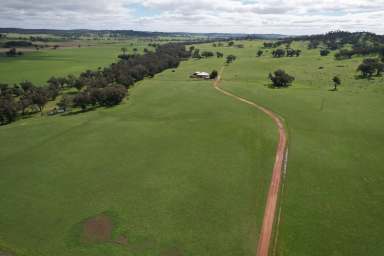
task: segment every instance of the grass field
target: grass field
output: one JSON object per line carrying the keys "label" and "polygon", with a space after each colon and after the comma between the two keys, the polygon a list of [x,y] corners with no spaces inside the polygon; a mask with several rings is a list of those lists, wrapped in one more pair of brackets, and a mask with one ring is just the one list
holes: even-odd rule
{"label": "grass field", "polygon": [[88,69],[95,70],[99,67],[105,67],[116,61],[119,54],[121,54],[121,48],[126,47],[130,53],[133,53],[133,48],[137,48],[141,53],[144,48],[152,49],[146,43],[134,40],[123,43],[110,43],[112,44],[89,42],[94,46],[88,47],[60,48],[57,50],[44,50],[32,52],[26,52],[23,57],[8,58],[0,55],[0,81],[4,83],[18,83],[24,80],[28,80],[36,83],[43,84],[52,76],[63,76],[71,74],[77,75]]}
{"label": "grass field", "polygon": [[[152,79],[143,81],[130,91],[130,99],[122,105],[111,109],[101,109],[84,114],[64,117],[33,117],[0,128],[0,166],[0,245],[32,256],[51,255],[254,255],[273,163],[277,132],[272,121],[258,111],[216,92],[209,82],[188,80],[190,72],[220,70],[223,60],[214,58],[205,60],[184,62],[176,72],[166,71]],[[383,131],[384,78],[375,78],[371,81],[355,79],[355,70],[362,58],[336,62],[332,56],[320,57],[318,50],[308,51],[303,44],[292,45],[303,49],[303,55],[298,58],[271,59],[269,52],[259,59],[254,56],[262,43],[246,41],[244,49],[228,48],[214,48],[209,45],[197,46],[202,50],[217,50],[237,55],[239,60],[225,68],[222,85],[225,89],[266,106],[284,117],[289,131],[289,152],[288,171],[281,200],[282,210],[275,255],[291,256],[324,255],[364,255],[379,256],[384,254],[384,219],[383,190],[384,180],[379,161],[384,158]],[[81,221],[106,211],[113,212],[117,222],[114,236],[124,234],[129,241],[128,245],[119,245],[115,243],[83,244],[79,242],[78,226]],[[292,87],[284,89],[269,89],[268,73],[281,67],[297,78]],[[30,76],[42,81],[54,74],[48,69],[37,72],[37,68]],[[331,78],[338,74],[344,83],[337,92],[331,92]],[[20,80],[17,73],[7,72],[8,79]],[[108,52],[95,51],[92,58],[99,58]]]}
{"label": "grass field", "polygon": [[[272,59],[270,55],[255,59],[256,45],[244,43],[248,46],[243,50],[224,50],[235,53],[239,58],[237,62],[225,69],[222,84],[223,88],[268,107],[283,116],[286,120],[290,136],[288,171],[285,191],[282,197],[282,215],[275,255],[384,255],[384,243],[381,238],[384,234],[384,207],[383,203],[384,193],[384,179],[380,161],[384,156],[384,134],[382,130],[384,123],[384,78],[375,78],[371,81],[355,79],[355,71],[362,58],[343,61],[334,61],[333,56],[319,57],[318,50],[308,51],[300,43],[292,46],[304,49],[303,57],[297,58]],[[293,87],[285,89],[269,89],[267,74],[281,67],[297,78]],[[331,80],[334,75],[339,75],[344,83],[338,92],[331,92]]]}
{"label": "grass field", "polygon": [[[151,80],[146,80],[132,89],[129,101],[119,107],[68,117],[64,117],[22,120],[0,129],[1,149],[0,210],[0,238],[7,247],[16,248],[29,255],[177,255],[174,251],[187,255],[253,255],[256,248],[257,235],[262,217],[271,168],[273,164],[277,130],[269,119],[257,111],[219,94],[213,89],[210,82],[189,81],[189,74],[196,69],[219,67],[221,62],[214,60],[210,62],[186,62],[174,73],[168,71]],[[111,211],[119,218],[116,235],[123,234],[130,240],[127,246],[118,245],[112,242],[95,245],[79,244],[80,234],[74,231],[81,221],[106,211]]]}

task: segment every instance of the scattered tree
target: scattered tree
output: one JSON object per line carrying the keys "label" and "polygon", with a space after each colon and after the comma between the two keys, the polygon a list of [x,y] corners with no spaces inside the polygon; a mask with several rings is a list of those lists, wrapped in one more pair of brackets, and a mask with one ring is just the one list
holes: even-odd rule
{"label": "scattered tree", "polygon": [[218,73],[217,70],[213,70],[210,75],[210,79],[216,79],[218,77]]}
{"label": "scattered tree", "polygon": [[193,54],[192,57],[193,58],[200,59],[201,58],[200,54],[200,50],[199,49],[195,49]]}
{"label": "scattered tree", "polygon": [[335,78],[334,76],[332,80],[334,84],[334,91],[337,91],[337,88],[340,84],[341,86],[341,79],[337,76],[335,76]]}
{"label": "scattered tree", "polygon": [[201,56],[207,58],[215,56],[214,55],[214,53],[210,51],[203,51],[201,55]]}
{"label": "scattered tree", "polygon": [[264,48],[273,48],[274,44],[271,42],[264,42],[263,45]]}
{"label": "scattered tree", "polygon": [[330,52],[328,49],[323,49],[321,50],[320,51],[320,55],[323,56],[328,56]]}
{"label": "scattered tree", "polygon": [[366,58],[368,59],[364,59],[362,63],[358,66],[357,71],[360,72],[361,72],[362,77],[372,77],[376,71],[379,76],[383,70],[383,68],[381,64],[378,59],[370,58]]}
{"label": "scattered tree", "polygon": [[276,49],[278,50],[274,50],[272,53],[273,57],[276,58],[280,58],[285,56],[286,52],[284,49]]}
{"label": "scattered tree", "polygon": [[291,83],[296,79],[292,76],[291,76],[288,74],[283,70],[279,69],[280,70],[275,71],[273,75],[270,72],[269,77],[269,78],[272,82],[274,87],[286,87],[291,85]]}
{"label": "scattered tree", "polygon": [[262,56],[264,52],[262,50],[258,50],[257,55],[257,57],[261,57]]}
{"label": "scattered tree", "polygon": [[234,55],[228,55],[226,59],[226,63],[229,64],[235,61],[237,57]]}

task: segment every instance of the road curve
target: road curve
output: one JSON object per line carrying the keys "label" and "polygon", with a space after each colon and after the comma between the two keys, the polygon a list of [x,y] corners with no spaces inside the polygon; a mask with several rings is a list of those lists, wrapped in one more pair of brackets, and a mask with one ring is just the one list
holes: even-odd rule
{"label": "road curve", "polygon": [[260,232],[256,256],[268,256],[272,237],[274,223],[278,201],[279,192],[282,180],[283,169],[286,161],[287,139],[287,135],[283,121],[279,116],[270,110],[253,102],[226,91],[220,87],[221,78],[224,68],[222,68],[219,75],[213,84],[214,88],[225,95],[229,96],[254,107],[265,113],[274,121],[278,128],[279,134],[279,140],[277,148],[274,166],[265,209],[262,226]]}

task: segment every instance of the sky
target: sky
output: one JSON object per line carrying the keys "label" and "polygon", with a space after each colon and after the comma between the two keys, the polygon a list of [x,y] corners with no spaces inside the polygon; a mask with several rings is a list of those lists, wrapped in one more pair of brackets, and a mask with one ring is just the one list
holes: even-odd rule
{"label": "sky", "polygon": [[177,32],[194,32],[243,33],[258,34],[273,33],[289,35],[315,34],[328,32],[332,30],[367,31],[384,34],[384,0],[251,0],[66,0],[62,1],[42,0],[0,0],[0,27],[64,29],[116,29],[148,31]]}

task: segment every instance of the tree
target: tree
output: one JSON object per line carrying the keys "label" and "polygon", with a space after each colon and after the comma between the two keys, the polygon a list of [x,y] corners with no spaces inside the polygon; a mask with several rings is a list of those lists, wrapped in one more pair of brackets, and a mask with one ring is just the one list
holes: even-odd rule
{"label": "tree", "polygon": [[127,48],[126,47],[122,47],[121,50],[124,56],[125,54],[126,56],[127,50]]}
{"label": "tree", "polygon": [[214,53],[210,51],[206,51],[202,52],[201,56],[207,58],[215,56],[214,55]]}
{"label": "tree", "polygon": [[62,86],[58,79],[57,81],[59,82],[52,82],[48,84],[47,88],[48,96],[51,100],[55,100],[56,98],[59,94],[62,87]]}
{"label": "tree", "polygon": [[12,122],[16,119],[17,115],[17,105],[13,97],[11,96],[7,96],[5,97],[1,97],[0,100],[0,124],[2,125],[7,124]]}
{"label": "tree", "polygon": [[73,105],[73,97],[69,95],[63,95],[63,96],[59,102],[58,101],[57,105],[59,108],[64,110],[65,113],[69,107]]}
{"label": "tree", "polygon": [[377,71],[379,75],[382,71],[380,65],[380,63],[378,59],[368,58],[366,59],[364,59],[362,63],[358,66],[357,71],[361,73],[363,77],[372,77],[372,76],[375,72],[376,71]]}
{"label": "tree", "polygon": [[337,91],[337,88],[340,84],[341,86],[341,80],[338,76],[334,76],[332,80],[334,84],[334,91]]}
{"label": "tree", "polygon": [[2,84],[1,82],[0,87],[0,95],[6,95],[8,91],[9,88],[8,84]]}
{"label": "tree", "polygon": [[20,86],[24,92],[30,92],[34,90],[34,88],[36,88],[31,82],[27,81],[24,81],[20,83]]}
{"label": "tree", "polygon": [[286,87],[291,85],[291,83],[296,79],[292,76],[291,76],[288,74],[283,70],[279,69],[280,70],[275,71],[273,75],[270,72],[269,77],[269,78],[272,82],[274,87]]}
{"label": "tree", "polygon": [[220,52],[216,52],[217,59],[218,58],[223,58],[224,56],[224,54]]}
{"label": "tree", "polygon": [[19,108],[22,112],[22,115],[25,115],[26,111],[26,109],[32,106],[33,104],[32,98],[31,95],[25,94],[27,95],[23,95],[20,99],[18,103],[19,107]]}
{"label": "tree", "polygon": [[31,95],[32,103],[36,105],[39,109],[42,115],[43,113],[44,107],[45,107],[49,100],[49,93],[47,89],[46,88],[38,87],[33,91]]}
{"label": "tree", "polygon": [[377,67],[376,68],[377,72],[377,76],[381,76],[384,71],[384,63],[377,63]]}
{"label": "tree", "polygon": [[113,85],[115,86],[110,86],[106,87],[101,90],[101,95],[99,103],[100,105],[109,107],[114,106],[120,104],[127,94],[127,91],[125,87],[120,85]]}
{"label": "tree", "polygon": [[228,46],[230,47],[234,46],[234,42],[233,41],[229,41],[231,42],[228,42]]}
{"label": "tree", "polygon": [[83,90],[81,89],[84,88],[85,84],[85,82],[86,78],[80,78],[78,79],[73,80],[71,86],[75,88],[79,91]]}
{"label": "tree", "polygon": [[[289,49],[291,48],[287,49],[286,53],[287,57],[292,57],[296,55],[296,51],[293,49]],[[279,56],[278,56],[276,57],[281,57]]]}
{"label": "tree", "polygon": [[316,40],[312,40],[309,42],[308,49],[314,49],[318,48],[318,47],[320,43],[320,41]]}
{"label": "tree", "polygon": [[217,70],[213,70],[210,75],[210,79],[216,79],[218,77],[218,73]]}
{"label": "tree", "polygon": [[195,49],[193,54],[192,57],[198,59],[202,58],[201,57],[200,54],[200,50],[199,49]]}
{"label": "tree", "polygon": [[234,55],[228,55],[226,61],[227,64],[229,64],[235,61],[237,57]]}
{"label": "tree", "polygon": [[286,53],[287,52],[283,49],[278,49],[272,52],[273,57],[278,58],[284,57]]}
{"label": "tree", "polygon": [[79,107],[84,111],[87,107],[87,106],[91,104],[90,98],[88,94],[84,92],[81,92],[74,96],[73,101],[73,106],[75,107]]}
{"label": "tree", "polygon": [[18,55],[18,53],[16,49],[17,48],[11,48],[10,50],[6,52],[6,56],[9,57],[14,57]]}
{"label": "tree", "polygon": [[264,52],[262,50],[258,50],[257,55],[257,57],[261,57],[262,56]]}
{"label": "tree", "polygon": [[320,55],[323,56],[328,56],[330,52],[328,49],[323,49],[321,50],[320,51]]}

